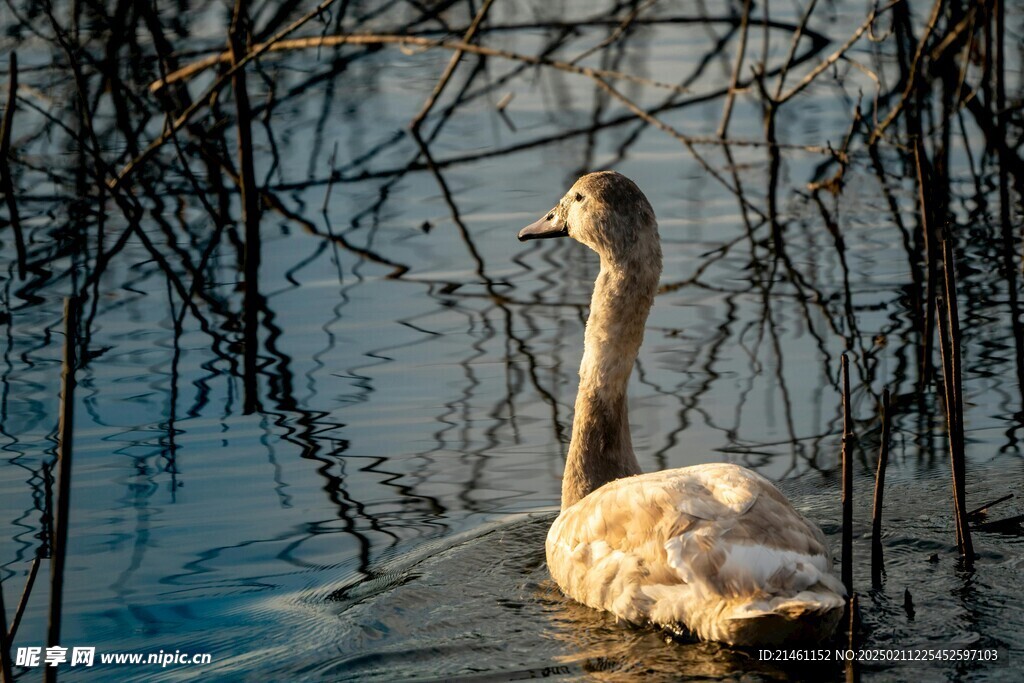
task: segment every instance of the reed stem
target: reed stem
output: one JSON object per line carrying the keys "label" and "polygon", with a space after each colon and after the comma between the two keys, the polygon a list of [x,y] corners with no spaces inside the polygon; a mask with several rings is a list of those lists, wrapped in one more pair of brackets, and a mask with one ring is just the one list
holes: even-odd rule
{"label": "reed stem", "polygon": [[878,461],[873,501],[871,546],[872,582],[874,586],[880,586],[883,567],[883,555],[881,541],[881,523],[886,469],[889,456],[889,448],[891,421],[890,410],[890,395],[887,387],[883,393],[881,410],[882,424],[882,433]]}
{"label": "reed stem", "polygon": [[852,495],[853,463],[852,450],[854,436],[852,423],[849,370],[849,355],[845,353],[841,356],[842,378],[843,429],[842,446],[842,545],[841,578],[849,596],[853,594],[852,564],[852,535],[853,502]]}
{"label": "reed stem", "polygon": [[938,300],[940,325],[943,329],[940,339],[943,359],[948,435],[951,462],[952,482],[958,542],[961,555],[968,570],[972,569],[974,553],[966,506],[966,464],[963,416],[963,398],[961,362],[962,354],[957,301],[957,292],[954,255],[952,249],[952,240],[947,230],[943,231],[942,249],[945,305],[944,310]]}

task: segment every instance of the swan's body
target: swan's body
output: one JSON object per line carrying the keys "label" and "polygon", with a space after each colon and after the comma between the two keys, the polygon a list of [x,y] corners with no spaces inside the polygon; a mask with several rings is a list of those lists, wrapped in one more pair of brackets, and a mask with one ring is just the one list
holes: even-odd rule
{"label": "swan's body", "polygon": [[704,638],[739,645],[762,645],[823,640],[832,634],[843,610],[845,589],[831,571],[831,557],[823,533],[801,515],[768,480],[744,467],[713,463],[641,475],[629,434],[626,389],[661,272],[661,253],[654,213],[643,194],[629,179],[610,171],[583,176],[547,216],[520,232],[520,240],[568,235],[597,251],[602,258],[587,325],[571,441],[563,480],[561,512],[546,537],[547,562],[553,579],[569,597],[633,623],[651,623]]}

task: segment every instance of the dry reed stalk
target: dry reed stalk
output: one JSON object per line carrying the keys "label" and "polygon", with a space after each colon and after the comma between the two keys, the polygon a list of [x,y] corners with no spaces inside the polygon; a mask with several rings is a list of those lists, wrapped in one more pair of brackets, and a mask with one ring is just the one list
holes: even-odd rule
{"label": "dry reed stalk", "polygon": [[[848,650],[856,652],[856,636],[859,625],[859,602],[857,593],[853,593],[847,602],[848,622],[847,620],[848,635],[847,644]],[[845,660],[845,678],[848,683],[855,683],[860,680],[860,675],[858,663],[856,657]]]}
{"label": "dry reed stalk", "polygon": [[3,683],[13,683],[13,675],[10,658],[12,637],[8,634],[7,625],[6,607],[3,596],[3,585],[0,581],[0,673]]}
{"label": "dry reed stalk", "polygon": [[872,576],[873,585],[877,586],[881,584],[881,577],[883,566],[883,561],[881,539],[881,520],[886,469],[889,456],[889,447],[891,423],[889,391],[887,387],[883,393],[881,410],[882,424],[882,430],[875,484],[872,514],[871,554]]}
{"label": "dry reed stalk", "polygon": [[[931,211],[932,194],[923,145],[919,138],[915,140],[914,153],[919,193],[920,209],[927,264],[926,318],[924,348],[929,361],[931,352],[932,306],[934,301],[934,314],[937,321],[939,347],[943,369],[942,382],[951,467],[956,539],[959,552],[968,570],[973,564],[973,548],[967,519],[965,499],[965,468],[962,390],[960,383],[960,336],[956,295],[955,268],[951,242],[948,233],[940,235],[935,225],[935,218]],[[943,265],[943,292],[938,292],[937,273],[940,260]]]}
{"label": "dry reed stalk", "polygon": [[848,594],[853,595],[852,564],[852,528],[853,506],[852,492],[853,464],[852,443],[854,438],[852,421],[849,370],[849,356],[845,353],[841,356],[842,380],[843,431],[842,442],[842,487],[841,491],[842,513],[842,544],[841,577]]}
{"label": "dry reed stalk", "polygon": [[[947,230],[943,233],[942,248],[946,324],[941,344],[944,366],[944,384],[946,388],[946,406],[951,462],[951,467],[957,532],[961,555],[968,571],[973,565],[974,553],[966,506],[966,462],[963,418],[962,353],[957,300],[957,292],[954,255],[952,249],[952,240]],[[943,311],[939,311],[940,320]]]}

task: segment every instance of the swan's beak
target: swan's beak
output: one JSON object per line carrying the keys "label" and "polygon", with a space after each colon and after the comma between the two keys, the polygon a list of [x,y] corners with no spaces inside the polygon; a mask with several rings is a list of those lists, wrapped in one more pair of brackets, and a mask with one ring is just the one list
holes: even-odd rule
{"label": "swan's beak", "polygon": [[546,216],[522,229],[518,234],[519,241],[525,241],[535,239],[542,239],[568,236],[568,226],[558,215],[553,209]]}

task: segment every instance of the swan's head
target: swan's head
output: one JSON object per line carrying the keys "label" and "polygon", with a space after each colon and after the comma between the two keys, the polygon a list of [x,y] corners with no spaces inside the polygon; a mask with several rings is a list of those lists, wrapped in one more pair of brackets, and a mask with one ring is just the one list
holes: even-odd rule
{"label": "swan's head", "polygon": [[616,261],[627,260],[634,255],[650,253],[651,248],[659,250],[656,218],[650,203],[633,181],[615,171],[602,171],[581,176],[553,209],[538,221],[522,229],[518,235],[519,241],[568,236],[587,246],[602,255]]}

